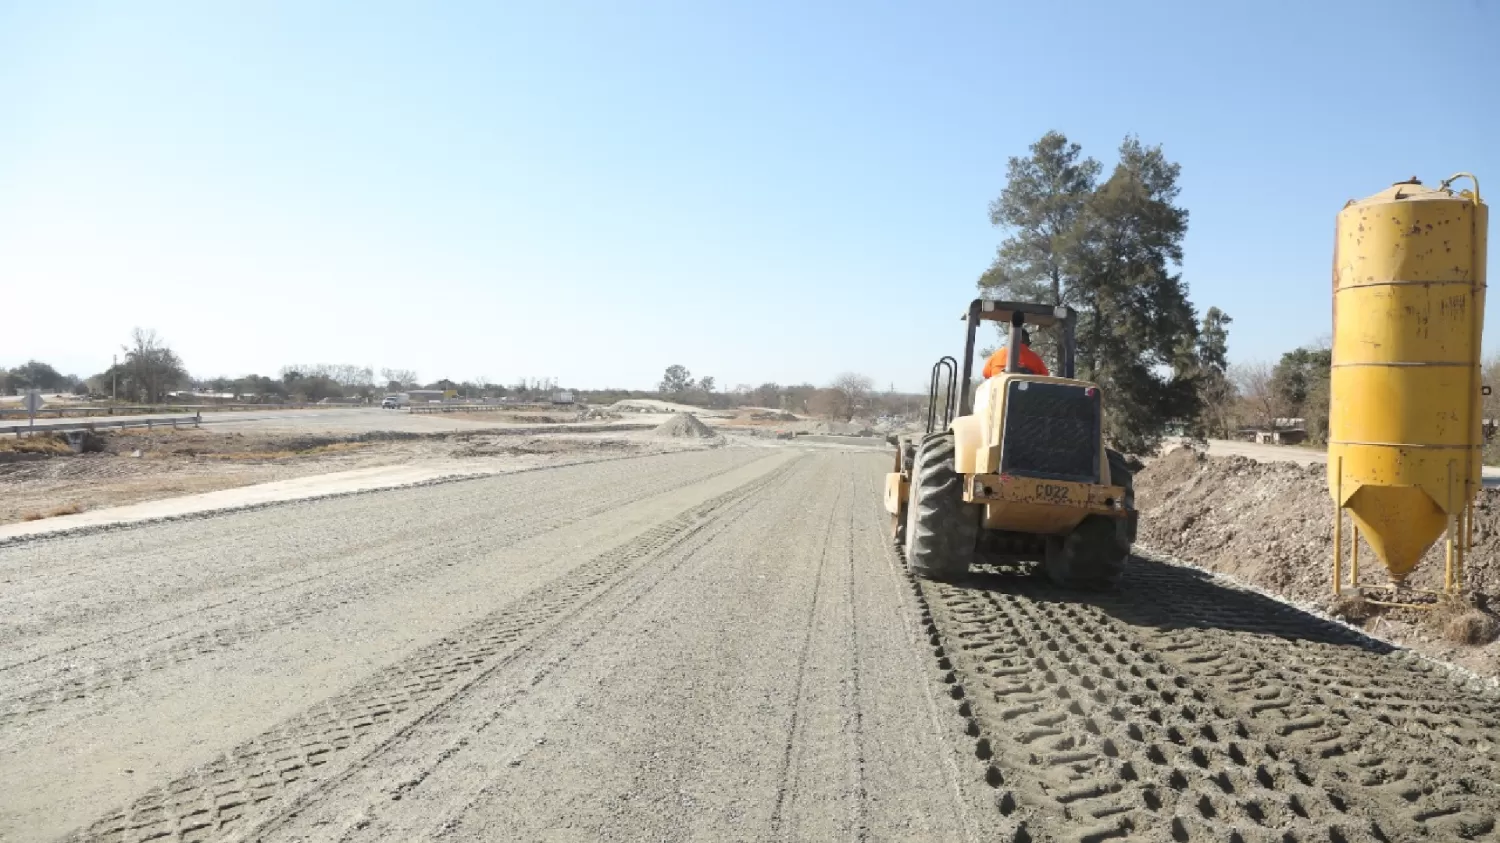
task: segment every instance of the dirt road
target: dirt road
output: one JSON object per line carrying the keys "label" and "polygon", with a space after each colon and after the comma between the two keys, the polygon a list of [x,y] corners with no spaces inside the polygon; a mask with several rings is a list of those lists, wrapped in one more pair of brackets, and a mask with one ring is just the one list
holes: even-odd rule
{"label": "dirt road", "polygon": [[307,503],[0,548],[0,839],[142,840],[163,832],[167,839],[400,840],[799,839],[978,839],[986,806],[965,803],[963,745],[923,657],[915,604],[888,555],[876,511],[877,461],[863,454],[721,448]]}
{"label": "dirt road", "polygon": [[1057,592],[1024,578],[985,571],[960,584],[914,584],[887,543],[878,499],[884,455],[817,449],[719,449],[633,458],[0,546],[0,840],[636,840],[1379,841],[1495,840],[1500,798],[1500,695],[1461,683],[1445,670],[1258,596],[1225,588],[1191,570],[1139,561],[1119,594],[1091,598]]}

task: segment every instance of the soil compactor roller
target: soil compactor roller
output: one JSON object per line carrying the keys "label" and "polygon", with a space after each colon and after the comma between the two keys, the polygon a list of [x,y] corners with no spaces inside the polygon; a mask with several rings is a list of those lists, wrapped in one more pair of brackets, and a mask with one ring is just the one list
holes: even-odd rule
{"label": "soil compactor roller", "polygon": [[[1117,583],[1137,533],[1132,471],[1124,456],[1104,446],[1102,433],[1103,395],[1098,385],[1074,378],[1074,313],[1066,307],[978,299],[970,303],[961,377],[957,361],[945,356],[933,367],[926,435],[896,439],[895,470],[886,476],[884,502],[912,573],[931,580],[961,577],[977,559],[1003,564],[1035,562],[1052,582],[1068,588],[1101,589]],[[1006,368],[970,392],[977,328],[986,321],[1010,325]],[[1055,330],[1062,377],[1038,375],[1025,370],[1019,360],[1023,325]],[[938,390],[946,373],[946,403]]]}

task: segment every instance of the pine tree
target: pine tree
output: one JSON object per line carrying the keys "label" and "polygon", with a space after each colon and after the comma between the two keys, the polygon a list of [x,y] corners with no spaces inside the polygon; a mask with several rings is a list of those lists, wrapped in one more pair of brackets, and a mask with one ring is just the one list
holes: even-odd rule
{"label": "pine tree", "polygon": [[1226,438],[1232,433],[1235,389],[1228,375],[1227,353],[1230,316],[1216,307],[1210,307],[1203,318],[1196,342],[1194,368],[1190,375],[1194,379],[1200,407],[1195,423],[1190,426],[1189,433],[1197,439]]}
{"label": "pine tree", "polygon": [[1199,400],[1191,378],[1182,376],[1197,341],[1197,326],[1185,283],[1175,269],[1180,263],[1189,212],[1175,204],[1180,166],[1167,160],[1159,146],[1145,147],[1135,137],[1127,137],[1119,149],[1119,160],[1110,178],[1094,192],[1079,219],[1068,263],[1077,279],[1066,302],[1080,309],[1079,359],[1081,375],[1101,383],[1107,400],[1106,434],[1119,448],[1137,452],[1153,451],[1168,422],[1195,418]]}
{"label": "pine tree", "polygon": [[[982,294],[988,298],[1059,305],[1075,279],[1069,275],[1064,259],[1075,235],[1078,219],[1095,188],[1101,165],[1093,159],[1082,156],[1081,147],[1059,132],[1050,131],[1030,147],[1030,156],[1009,158],[1007,172],[1007,185],[989,207],[990,223],[1011,232],[998,249],[994,262],[978,279]],[[1033,348],[1058,369],[1057,339],[1048,332],[1033,332]],[[1008,340],[1008,326],[999,325],[1002,344]]]}
{"label": "pine tree", "polygon": [[1080,375],[1103,386],[1107,402],[1106,435],[1118,448],[1149,453],[1170,421],[1192,422],[1199,416],[1199,330],[1179,268],[1189,212],[1177,205],[1180,166],[1168,160],[1158,145],[1149,147],[1130,136],[1120,145],[1118,162],[1107,180],[1099,184],[1100,165],[1059,132],[1050,132],[1032,145],[1030,157],[1009,160],[1007,187],[991,207],[991,222],[1010,231],[991,267],[979,279],[980,290],[990,296],[1071,306],[1079,315],[1077,351]]}

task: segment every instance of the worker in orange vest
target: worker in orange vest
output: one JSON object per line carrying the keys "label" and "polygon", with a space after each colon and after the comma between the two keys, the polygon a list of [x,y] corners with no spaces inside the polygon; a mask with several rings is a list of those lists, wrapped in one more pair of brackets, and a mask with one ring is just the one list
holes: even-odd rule
{"label": "worker in orange vest", "polygon": [[[1040,356],[1029,347],[1029,332],[1022,330],[1022,346],[1020,350],[1020,366],[1023,373],[1046,376],[1050,376],[1050,371]],[[1001,372],[1005,371],[1008,355],[1008,349],[1002,346],[989,357],[984,366],[982,372],[983,377],[988,379]]]}

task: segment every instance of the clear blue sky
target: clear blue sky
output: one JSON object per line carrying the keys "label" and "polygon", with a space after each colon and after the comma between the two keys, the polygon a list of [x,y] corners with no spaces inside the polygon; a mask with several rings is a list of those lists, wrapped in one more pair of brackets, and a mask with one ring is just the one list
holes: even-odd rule
{"label": "clear blue sky", "polygon": [[1109,166],[1121,137],[1134,132],[1182,164],[1182,203],[1192,211],[1184,273],[1199,311],[1215,304],[1232,314],[1231,359],[1260,360],[1327,333],[1333,220],[1342,203],[1414,174],[1429,182],[1470,169],[1500,198],[1500,7],[1492,0],[1414,2],[1126,3],[633,2],[431,3],[82,3],[0,1],[0,366],[36,357],[83,376],[101,370],[134,325],[157,328],[198,376],[273,373],[288,362],[338,362],[417,369],[423,378],[554,376],[571,385],[651,387],[671,362],[734,383],[824,381],[849,368],[904,389],[923,385],[931,360],[960,346],[960,313],[1002,235],[987,224],[986,204],[1002,189],[1006,160],[1050,128],[1062,130]]}

